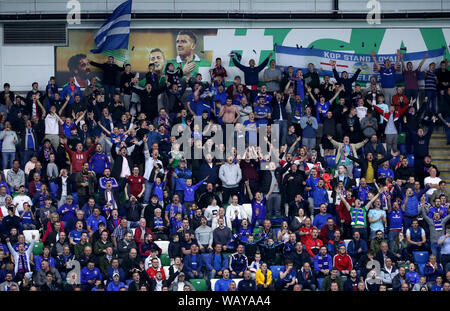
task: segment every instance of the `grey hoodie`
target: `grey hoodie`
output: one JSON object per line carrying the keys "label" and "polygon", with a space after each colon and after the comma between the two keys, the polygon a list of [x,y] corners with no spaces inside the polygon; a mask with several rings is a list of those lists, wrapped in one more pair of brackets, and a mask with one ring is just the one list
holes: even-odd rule
{"label": "grey hoodie", "polygon": [[220,167],[219,172],[219,178],[221,179],[223,187],[228,188],[232,188],[237,187],[242,178],[242,174],[241,169],[238,164],[231,164],[225,163]]}
{"label": "grey hoodie", "polygon": [[2,152],[16,152],[16,146],[14,142],[14,139],[17,143],[18,142],[18,138],[16,132],[14,131],[9,130],[7,131],[5,130],[0,132],[0,140],[2,140]]}

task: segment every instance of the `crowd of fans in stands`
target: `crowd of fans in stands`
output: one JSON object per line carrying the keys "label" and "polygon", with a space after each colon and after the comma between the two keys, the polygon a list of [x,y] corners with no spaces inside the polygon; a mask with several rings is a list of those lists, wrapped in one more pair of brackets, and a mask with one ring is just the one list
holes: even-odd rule
{"label": "crowd of fans in stands", "polygon": [[[0,179],[0,291],[123,291],[180,291],[199,290],[232,291],[308,290],[315,291],[450,291],[450,194],[429,154],[429,141],[434,128],[444,131],[450,144],[450,77],[446,61],[424,68],[424,89],[419,91],[418,76],[424,61],[417,68],[405,63],[400,52],[397,63],[374,64],[380,78],[373,77],[367,85],[357,84],[359,72],[338,74],[332,62],[333,76],[324,76],[310,63],[306,71],[277,67],[271,55],[258,66],[253,59],[246,67],[234,53],[231,61],[244,73],[244,79],[236,75],[232,83],[225,83],[226,69],[218,58],[208,77],[193,76],[169,63],[161,73],[151,64],[143,80],[139,81],[129,64],[119,67],[112,56],[103,64],[90,62],[104,72],[103,80],[93,78],[83,91],[72,78],[60,89],[52,76],[44,90],[36,82],[26,95],[21,96],[6,82],[0,96],[0,131],[2,166]],[[224,151],[225,139],[219,145],[215,136],[229,124],[235,126],[234,141],[244,140],[245,152],[240,154],[234,149]],[[263,153],[261,143],[278,152],[280,159],[270,159]],[[185,156],[188,148],[202,150],[202,159]],[[179,144],[176,140],[189,130],[189,144]],[[260,128],[269,130],[263,140],[257,138]],[[403,75],[402,87],[395,80],[395,72]],[[280,134],[272,137],[270,129],[276,124]]]}

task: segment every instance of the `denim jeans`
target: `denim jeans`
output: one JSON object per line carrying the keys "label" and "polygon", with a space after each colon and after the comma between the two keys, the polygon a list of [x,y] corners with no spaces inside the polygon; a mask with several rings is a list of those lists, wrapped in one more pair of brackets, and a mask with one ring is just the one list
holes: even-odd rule
{"label": "denim jeans", "polygon": [[148,204],[149,203],[152,190],[153,183],[149,182],[151,181],[146,180],[145,184],[144,199],[144,204]]}
{"label": "denim jeans", "polygon": [[15,158],[15,152],[2,152],[2,168],[5,169],[11,169],[12,167],[13,162]]}
{"label": "denim jeans", "polygon": [[[279,134],[280,140],[279,138],[280,146],[281,146],[285,144],[286,143],[287,129],[287,121],[285,120],[275,120],[274,123],[279,125]],[[277,147],[276,145],[275,147]]]}
{"label": "denim jeans", "polygon": [[30,159],[33,155],[36,155],[36,152],[33,150],[25,150],[21,152],[21,167],[24,168],[26,164]]}
{"label": "denim jeans", "polygon": [[437,114],[438,110],[437,97],[437,92],[435,91],[426,91],[425,94],[426,97],[428,97],[428,101],[426,104],[426,114]]}
{"label": "denim jeans", "polygon": [[[417,100],[418,96],[418,90],[405,90],[405,94],[409,99],[411,103],[411,100],[414,98],[416,98]],[[417,111],[417,101],[414,105],[416,108]]]}
{"label": "denim jeans", "polygon": [[108,104],[113,102],[113,98],[115,93],[115,85],[109,85],[105,84],[104,86],[105,96],[105,103],[107,103]]}
{"label": "denim jeans", "polygon": [[432,243],[431,246],[431,250],[433,255],[435,255],[438,263],[440,262],[441,254],[440,256],[441,247],[442,246],[440,246],[436,243]]}

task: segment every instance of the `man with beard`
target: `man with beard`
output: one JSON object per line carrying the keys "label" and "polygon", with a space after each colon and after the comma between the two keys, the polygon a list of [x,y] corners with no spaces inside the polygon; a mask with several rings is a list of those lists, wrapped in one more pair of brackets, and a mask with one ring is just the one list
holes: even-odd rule
{"label": "man with beard", "polygon": [[[85,88],[91,84],[91,78],[92,78],[89,66],[89,63],[86,55],[81,53],[72,56],[68,61],[67,66],[69,68],[70,74],[74,79],[75,85],[81,88]],[[96,81],[96,77],[92,77],[95,79]]]}
{"label": "man with beard", "polygon": [[[176,41],[176,47],[177,55],[176,59],[169,60],[167,63],[175,64],[176,63],[181,64],[183,70],[183,74],[187,76],[195,77],[199,72],[206,76],[208,75],[211,64],[208,60],[201,60],[197,54],[195,54],[195,50],[197,46],[197,40],[196,36],[192,31],[188,30],[182,30],[177,34]],[[204,67],[203,70],[200,71],[200,67]]]}
{"label": "man with beard", "polygon": [[77,193],[79,202],[79,206],[83,206],[88,200],[89,196],[94,195],[95,191],[95,187],[97,180],[94,173],[89,171],[89,163],[83,163],[82,171],[76,175],[75,181],[77,186]]}

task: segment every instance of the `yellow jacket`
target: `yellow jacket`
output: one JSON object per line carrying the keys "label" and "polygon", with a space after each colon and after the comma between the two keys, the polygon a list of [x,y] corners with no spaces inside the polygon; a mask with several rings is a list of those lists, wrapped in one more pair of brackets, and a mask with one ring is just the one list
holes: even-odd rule
{"label": "yellow jacket", "polygon": [[[263,285],[264,283],[264,279],[265,279],[264,275],[261,270],[262,269],[258,269],[255,276],[256,280],[256,285]],[[267,273],[267,280],[266,284],[269,285],[272,283],[272,273],[268,268]]]}

